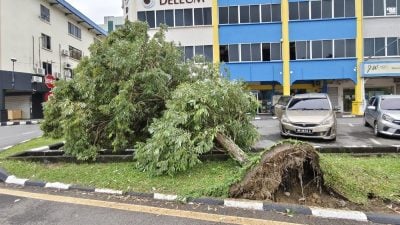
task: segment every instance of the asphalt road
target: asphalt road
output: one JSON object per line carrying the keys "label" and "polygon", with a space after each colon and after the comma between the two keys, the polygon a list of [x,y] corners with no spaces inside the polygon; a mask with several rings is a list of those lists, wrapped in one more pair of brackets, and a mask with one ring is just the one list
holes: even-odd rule
{"label": "asphalt road", "polygon": [[194,204],[192,205],[146,199],[133,198],[122,196],[96,195],[80,192],[64,191],[52,190],[48,189],[20,188],[10,187],[0,183],[0,224],[5,225],[23,224],[30,225],[68,225],[72,224],[93,225],[111,224],[170,225],[230,224],[263,225],[261,224],[276,225],[289,225],[304,224],[327,225],[349,225],[374,224],[347,220],[338,220],[319,218],[310,216],[298,215],[289,216],[282,213],[247,210]]}
{"label": "asphalt road", "polygon": [[[400,147],[400,138],[382,137],[378,137],[374,136],[372,128],[364,126],[362,118],[337,118],[338,125],[337,130],[337,141],[331,141],[315,140],[303,139],[315,146],[339,146],[348,147],[355,146],[359,147],[374,146],[391,146],[395,145]],[[258,147],[269,147],[283,139],[280,137],[279,121],[271,117],[263,117],[263,119],[253,121],[253,123],[257,128],[261,136],[261,140],[255,145]]]}
{"label": "asphalt road", "polygon": [[7,149],[10,146],[12,146],[30,139],[42,136],[43,132],[40,129],[40,125],[18,125],[14,126],[6,126],[0,127],[0,151]]}

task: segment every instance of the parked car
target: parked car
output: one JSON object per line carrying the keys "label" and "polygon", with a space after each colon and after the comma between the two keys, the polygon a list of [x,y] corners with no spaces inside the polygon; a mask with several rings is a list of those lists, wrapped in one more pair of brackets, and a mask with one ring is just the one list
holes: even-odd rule
{"label": "parked car", "polygon": [[282,116],[280,122],[281,136],[286,137],[294,137],[307,138],[331,140],[335,140],[336,138],[337,123],[335,111],[339,110],[337,107],[333,108],[330,100],[327,94],[315,93],[311,93],[307,94],[300,94],[296,95],[290,100],[286,109]]}
{"label": "parked car", "polygon": [[273,114],[279,118],[280,119],[282,117],[283,113],[285,110],[289,101],[291,100],[292,96],[281,96],[278,100],[278,101],[273,107]]}
{"label": "parked car", "polygon": [[400,95],[384,95],[380,96],[372,97],[369,101],[366,109],[364,115],[364,125],[373,127],[374,133],[376,136],[380,136],[382,134],[393,136],[400,136]]}

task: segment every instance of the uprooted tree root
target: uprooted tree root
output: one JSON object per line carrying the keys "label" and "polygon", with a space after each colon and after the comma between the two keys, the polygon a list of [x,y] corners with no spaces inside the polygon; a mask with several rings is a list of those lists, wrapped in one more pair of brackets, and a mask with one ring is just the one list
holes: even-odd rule
{"label": "uprooted tree root", "polygon": [[283,143],[274,147],[269,151],[265,152],[262,156],[260,162],[248,172],[241,182],[231,186],[230,191],[230,197],[260,200],[276,200],[276,195],[280,192],[290,192],[293,190],[300,190],[299,196],[305,197],[305,189],[317,190],[321,193],[323,181],[322,172],[319,165],[319,158],[318,154],[311,145],[303,143]]}

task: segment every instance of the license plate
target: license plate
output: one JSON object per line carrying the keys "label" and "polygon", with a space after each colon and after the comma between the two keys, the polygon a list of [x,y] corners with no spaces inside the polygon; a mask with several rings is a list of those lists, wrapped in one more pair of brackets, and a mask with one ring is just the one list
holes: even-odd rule
{"label": "license plate", "polygon": [[296,133],[302,133],[309,134],[313,133],[311,129],[296,129]]}

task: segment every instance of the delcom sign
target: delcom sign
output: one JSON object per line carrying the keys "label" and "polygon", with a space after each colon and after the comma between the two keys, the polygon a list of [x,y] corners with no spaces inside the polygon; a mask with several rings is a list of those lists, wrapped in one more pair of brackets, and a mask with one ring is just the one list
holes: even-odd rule
{"label": "delcom sign", "polygon": [[145,8],[150,8],[154,6],[156,2],[157,1],[158,1],[160,6],[166,6],[181,5],[192,4],[201,3],[205,3],[205,0],[142,0]]}

